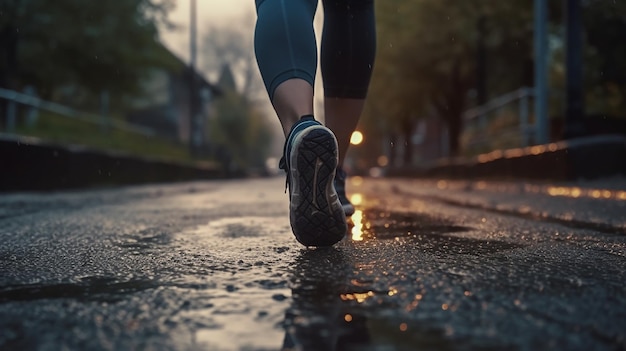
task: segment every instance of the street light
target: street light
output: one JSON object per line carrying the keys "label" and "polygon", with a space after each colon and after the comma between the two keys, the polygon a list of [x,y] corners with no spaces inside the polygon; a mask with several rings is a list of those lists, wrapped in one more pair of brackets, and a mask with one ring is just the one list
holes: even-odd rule
{"label": "street light", "polygon": [[362,133],[359,131],[354,131],[351,136],[350,140],[350,144],[354,145],[358,145],[362,143],[364,138]]}

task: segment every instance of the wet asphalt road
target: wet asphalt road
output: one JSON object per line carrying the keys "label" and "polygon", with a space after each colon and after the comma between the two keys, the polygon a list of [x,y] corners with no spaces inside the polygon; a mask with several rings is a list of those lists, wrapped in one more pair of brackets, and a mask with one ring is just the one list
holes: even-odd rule
{"label": "wet asphalt road", "polygon": [[[626,216],[625,202],[526,196],[513,192],[473,193],[465,187],[457,190],[427,182],[354,178],[347,190],[360,196],[351,232],[345,240],[331,249],[305,249],[291,236],[283,178],[210,182],[53,194],[0,194],[0,350],[8,350],[557,350],[626,350],[626,240],[620,216]],[[569,212],[569,217],[529,216],[527,209],[519,212],[491,210],[468,203],[520,204],[544,214]],[[601,222],[609,213],[613,221],[608,228],[584,225],[586,217]]]}

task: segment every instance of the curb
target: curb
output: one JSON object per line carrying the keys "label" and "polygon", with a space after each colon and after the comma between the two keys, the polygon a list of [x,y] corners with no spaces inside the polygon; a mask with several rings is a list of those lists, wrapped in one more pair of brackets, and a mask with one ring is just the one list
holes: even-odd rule
{"label": "curb", "polygon": [[138,157],[123,153],[102,151],[80,146],[64,146],[46,142],[36,138],[4,135],[0,135],[0,191],[5,192],[9,191],[50,190],[118,185],[123,185],[223,178],[224,174],[219,168],[208,165],[192,165]]}
{"label": "curb", "polygon": [[591,179],[616,175],[626,175],[626,136],[620,135],[600,135],[523,148],[503,150],[497,150],[490,153],[467,159],[462,158],[441,160],[430,167],[420,168],[396,168],[388,170],[387,176],[398,177],[448,178],[453,179],[524,179],[558,181],[585,179]]}

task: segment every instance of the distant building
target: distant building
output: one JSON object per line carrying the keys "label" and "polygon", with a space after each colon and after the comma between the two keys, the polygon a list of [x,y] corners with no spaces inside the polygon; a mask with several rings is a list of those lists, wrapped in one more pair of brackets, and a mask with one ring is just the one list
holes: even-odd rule
{"label": "distant building", "polygon": [[[132,104],[132,111],[125,116],[130,123],[147,127],[152,129],[160,136],[183,143],[190,143],[190,114],[191,98],[190,94],[191,78],[191,68],[163,46],[164,55],[169,55],[170,68],[153,69],[149,76],[142,84],[145,93],[143,98],[133,99]],[[216,96],[221,95],[221,91],[214,85],[210,83],[200,74],[195,72],[195,87],[197,94],[197,100],[201,134],[204,135],[205,124],[211,113],[212,104]]]}

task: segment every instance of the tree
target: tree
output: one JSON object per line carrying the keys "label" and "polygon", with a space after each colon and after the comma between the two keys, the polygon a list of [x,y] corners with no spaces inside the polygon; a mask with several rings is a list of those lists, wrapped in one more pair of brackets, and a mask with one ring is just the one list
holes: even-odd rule
{"label": "tree", "polygon": [[233,26],[211,27],[204,38],[203,53],[203,66],[205,71],[215,74],[219,72],[218,86],[224,91],[224,95],[216,103],[215,113],[210,124],[212,140],[230,155],[226,168],[233,172],[238,172],[264,168],[266,158],[269,154],[272,137],[265,115],[261,113],[255,102],[259,100],[266,100],[266,95],[254,56],[252,34],[252,28],[246,28],[245,23],[255,23],[248,19],[242,21],[242,25],[238,27]]}
{"label": "tree", "polygon": [[[529,62],[531,58],[532,12],[529,2],[521,0],[506,1],[486,0],[475,2],[448,0],[415,0],[400,2],[377,2],[378,32],[379,51],[368,106],[368,115],[375,111],[376,118],[387,118],[387,130],[391,133],[403,132],[409,135],[418,118],[433,110],[447,125],[450,137],[449,147],[453,156],[459,153],[459,140],[463,125],[462,114],[472,103],[467,94],[476,87],[477,79],[477,45],[479,38],[483,41],[489,65],[488,88],[494,96],[528,83]],[[483,29],[478,28],[482,21]]]}
{"label": "tree", "polygon": [[62,0],[53,1],[41,0],[5,0],[0,3],[0,37],[0,86],[15,88],[22,84],[36,85],[41,95],[50,95],[54,88],[64,85],[77,85],[96,93],[107,89],[113,94],[133,93],[138,91],[140,78],[151,67],[165,64],[164,59],[159,53],[157,35],[157,22],[164,21],[167,12],[173,4],[172,0],[140,0],[106,1]]}
{"label": "tree", "polygon": [[262,81],[257,66],[253,49],[253,28],[246,28],[245,24],[250,23],[255,23],[250,18],[246,18],[241,21],[242,26],[216,26],[210,27],[203,39],[204,43],[203,48],[203,67],[205,71],[215,74],[221,71],[224,65],[228,65],[234,74],[235,80],[240,82],[238,89],[239,92],[250,100],[256,100],[260,94],[265,94]]}
{"label": "tree", "polygon": [[271,143],[272,136],[263,116],[250,102],[248,98],[237,91],[231,70],[228,65],[224,65],[220,74],[219,85],[224,94],[216,101],[215,110],[209,124],[209,131],[212,141],[221,154],[228,153],[227,158],[223,155],[216,157],[225,163],[224,168],[231,172],[237,173],[265,167],[265,162]]}
{"label": "tree", "polygon": [[595,114],[600,114],[624,118],[626,109],[626,49],[623,43],[623,36],[616,33],[626,33],[626,3],[622,1],[610,1],[590,0],[584,2],[583,19],[586,36],[585,69],[586,79],[588,112]]}

